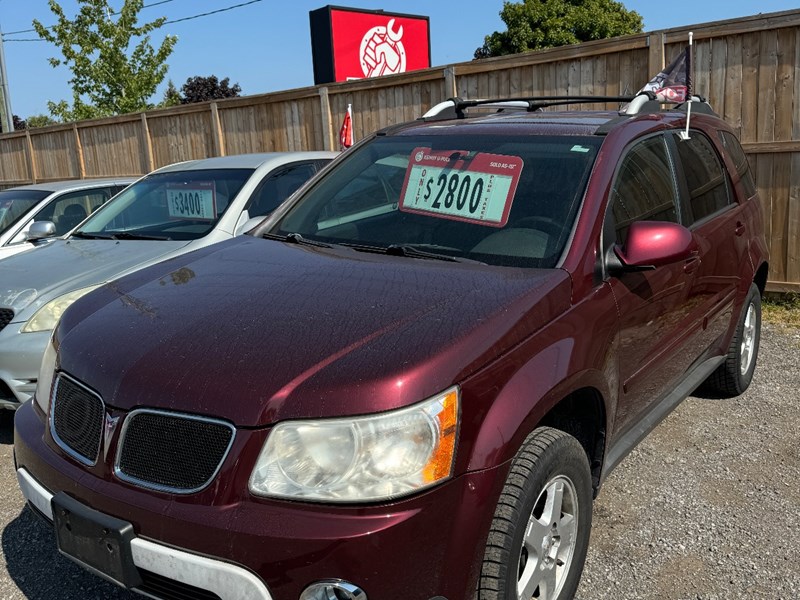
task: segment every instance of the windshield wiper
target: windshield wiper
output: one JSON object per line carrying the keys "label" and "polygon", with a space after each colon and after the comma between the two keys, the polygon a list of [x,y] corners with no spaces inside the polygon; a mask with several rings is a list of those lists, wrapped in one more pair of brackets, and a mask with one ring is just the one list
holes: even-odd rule
{"label": "windshield wiper", "polygon": [[451,262],[485,264],[471,259],[463,258],[441,253],[437,253],[424,250],[411,244],[392,244],[386,247],[343,243],[346,246],[360,252],[374,253],[415,258],[437,260]]}
{"label": "windshield wiper", "polygon": [[392,244],[385,248],[385,254],[415,258],[438,260],[451,262],[464,263],[487,264],[480,261],[466,258],[453,256],[448,254],[433,252],[421,249],[415,245],[403,244]]}
{"label": "windshield wiper", "polygon": [[95,239],[118,240],[122,239],[137,240],[170,240],[173,238],[163,236],[125,232],[112,232],[96,233],[92,232],[76,231],[69,237],[74,237],[84,239]]}
{"label": "windshield wiper", "polygon": [[69,237],[73,237],[83,239],[116,239],[116,237],[112,234],[91,233],[82,231],[77,231],[72,233]]}
{"label": "windshield wiper", "polygon": [[300,233],[290,233],[284,236],[282,235],[270,233],[265,233],[261,235],[263,238],[304,245],[326,248],[332,248],[332,245],[323,242],[305,238]]}
{"label": "windshield wiper", "polygon": [[166,236],[154,235],[150,234],[136,233],[124,231],[114,232],[110,234],[113,239],[143,240],[159,240],[163,241],[170,240],[173,238]]}

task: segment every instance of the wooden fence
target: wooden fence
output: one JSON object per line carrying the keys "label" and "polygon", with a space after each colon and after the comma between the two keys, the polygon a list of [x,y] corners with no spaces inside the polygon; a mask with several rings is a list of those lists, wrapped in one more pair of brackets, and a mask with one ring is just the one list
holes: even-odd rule
{"label": "wooden fence", "polygon": [[354,130],[357,138],[385,126],[416,118],[432,105],[454,95],[468,98],[570,94],[577,95],[626,95],[634,93],[685,47],[689,31],[694,31],[694,86],[737,131],[750,158],[767,212],[767,233],[771,248],[770,290],[800,292],[800,9],[641,34],[517,55],[462,63],[405,74],[171,108],[0,135],[0,188],[48,180],[142,174],[169,163],[197,158],[251,152],[332,149],[348,103],[353,105]]}

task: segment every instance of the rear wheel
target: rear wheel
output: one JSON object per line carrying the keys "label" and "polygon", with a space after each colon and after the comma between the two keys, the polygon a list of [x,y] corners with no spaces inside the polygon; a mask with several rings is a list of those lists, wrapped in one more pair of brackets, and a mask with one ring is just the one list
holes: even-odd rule
{"label": "rear wheel", "polygon": [[514,459],[496,509],[486,547],[477,596],[480,600],[566,600],[573,597],[580,578],[588,546],[591,523],[592,486],[588,459],[580,443],[567,433],[549,428],[540,428],[531,433]]}
{"label": "rear wheel", "polygon": [[742,393],[749,387],[755,370],[760,341],[761,323],[761,299],[760,290],[755,284],[751,284],[736,330],[728,350],[725,361],[706,381],[703,386],[705,390],[727,397],[733,397]]}

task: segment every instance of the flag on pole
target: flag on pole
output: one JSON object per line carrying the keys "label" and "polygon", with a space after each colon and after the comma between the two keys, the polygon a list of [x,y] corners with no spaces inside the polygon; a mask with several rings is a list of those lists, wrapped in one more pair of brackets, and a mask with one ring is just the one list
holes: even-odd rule
{"label": "flag on pole", "polygon": [[659,100],[669,102],[685,102],[690,96],[689,86],[690,58],[690,45],[680,53],[668,66],[649,81],[639,92],[653,92]]}
{"label": "flag on pole", "polygon": [[351,104],[348,103],[347,112],[345,116],[339,133],[340,147],[343,150],[352,146],[354,142],[352,119],[352,115]]}

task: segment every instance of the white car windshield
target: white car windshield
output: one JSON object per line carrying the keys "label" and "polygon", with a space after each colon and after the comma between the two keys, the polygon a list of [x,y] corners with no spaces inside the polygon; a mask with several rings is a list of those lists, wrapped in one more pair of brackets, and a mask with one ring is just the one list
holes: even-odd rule
{"label": "white car windshield", "polygon": [[105,238],[194,240],[207,235],[214,227],[244,184],[253,173],[253,169],[217,169],[213,170],[194,170],[153,174],[131,185],[95,213],[73,236],[88,238]]}

